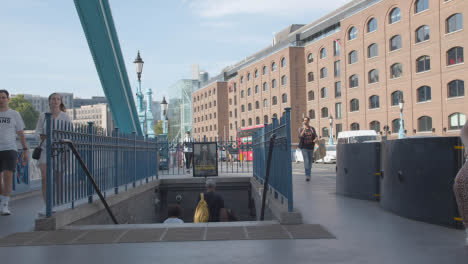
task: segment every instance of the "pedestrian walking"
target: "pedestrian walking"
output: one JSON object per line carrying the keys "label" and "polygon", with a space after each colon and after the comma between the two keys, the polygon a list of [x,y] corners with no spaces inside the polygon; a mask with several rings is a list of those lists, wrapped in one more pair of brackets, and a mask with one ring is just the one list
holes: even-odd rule
{"label": "pedestrian walking", "polygon": [[311,171],[315,144],[318,139],[315,129],[309,125],[310,120],[308,117],[304,117],[303,121],[302,126],[299,130],[299,146],[298,146],[301,150],[304,162],[306,181],[310,181],[311,175]]}
{"label": "pedestrian walking", "polygon": [[[228,217],[227,212],[224,205],[224,200],[222,196],[216,190],[216,181],[213,179],[207,179],[205,184],[206,190],[203,194],[203,198],[206,202],[208,206],[209,214],[209,218],[208,222],[214,222],[227,221]],[[201,201],[201,193],[198,198],[197,204]]]}
{"label": "pedestrian walking", "polygon": [[[41,173],[42,183],[42,193],[44,202],[46,202],[46,171],[47,169],[46,144],[43,143],[46,139],[46,134],[45,113],[41,113],[41,114],[37,123],[35,132],[36,138],[40,139],[42,143],[41,145],[42,151],[39,160],[39,164]],[[66,108],[62,100],[62,96],[57,93],[52,93],[48,98],[49,105],[52,121],[57,127],[61,122],[66,127],[71,123],[71,119],[66,112]],[[55,181],[57,193],[62,191],[58,189],[61,185],[62,177],[62,173],[57,171],[55,173],[56,178]],[[39,213],[41,215],[45,215],[45,206]],[[59,195],[56,197],[60,197]]]}
{"label": "pedestrian walking", "polygon": [[[459,211],[460,216],[461,215],[465,229],[466,235],[466,244],[468,247],[468,162],[465,162],[463,166],[458,173],[455,179],[454,190]],[[465,150],[464,152],[465,160],[468,158],[468,123],[467,121],[461,131],[461,137]]]}
{"label": "pedestrian walking", "polygon": [[186,163],[186,167],[187,173],[190,173],[190,169],[192,164],[193,154],[193,138],[192,140],[190,131],[187,131],[185,137],[183,141],[184,152]]}
{"label": "pedestrian walking", "polygon": [[5,90],[0,90],[0,171],[0,215],[10,215],[11,213],[9,209],[9,202],[12,190],[13,173],[15,172],[17,164],[17,152],[16,135],[18,135],[23,149],[22,154],[22,159],[23,165],[26,165],[28,157],[28,149],[24,134],[25,125],[21,116],[18,112],[9,108],[9,93]]}

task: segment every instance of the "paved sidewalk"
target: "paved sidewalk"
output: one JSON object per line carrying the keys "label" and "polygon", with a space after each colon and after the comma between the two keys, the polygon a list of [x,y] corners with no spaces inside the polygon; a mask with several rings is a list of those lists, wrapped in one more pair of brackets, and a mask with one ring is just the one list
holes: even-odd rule
{"label": "paved sidewalk", "polygon": [[337,239],[263,240],[249,240],[148,243],[48,246],[10,247],[0,248],[2,263],[65,263],[111,263],[115,264],[126,263],[279,263],[431,263],[468,263],[468,247],[464,246],[464,231],[457,230],[410,220],[395,215],[380,208],[377,202],[357,200],[341,196],[335,194],[335,167],[331,165],[314,165],[312,180],[307,183],[302,172],[302,164],[293,164],[294,178],[294,206],[303,212],[305,224],[320,224],[334,235]]}

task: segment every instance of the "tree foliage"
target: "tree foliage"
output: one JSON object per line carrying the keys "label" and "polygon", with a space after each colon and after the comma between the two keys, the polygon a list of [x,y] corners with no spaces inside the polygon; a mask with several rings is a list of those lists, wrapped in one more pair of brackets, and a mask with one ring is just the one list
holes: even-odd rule
{"label": "tree foliage", "polygon": [[39,116],[39,112],[36,111],[30,102],[25,99],[23,95],[18,95],[17,97],[13,98],[10,99],[9,104],[9,108],[10,108],[18,112],[19,112],[22,117],[25,124],[25,129],[27,130],[31,130],[35,129],[37,121]]}
{"label": "tree foliage", "polygon": [[163,122],[164,121],[160,120],[154,125],[154,131],[155,135],[159,135],[163,133]]}

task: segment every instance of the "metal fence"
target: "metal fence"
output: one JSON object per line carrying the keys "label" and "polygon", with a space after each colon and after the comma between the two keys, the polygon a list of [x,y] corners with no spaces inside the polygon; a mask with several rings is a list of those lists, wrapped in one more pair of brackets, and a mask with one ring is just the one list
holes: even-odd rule
{"label": "metal fence", "polygon": [[[218,172],[221,173],[253,173],[252,157],[253,149],[252,143],[238,143],[238,141],[222,141],[214,140],[217,144]],[[160,135],[158,138],[158,148],[160,153],[159,160],[159,175],[182,175],[192,173],[193,164],[191,164],[190,172],[187,172],[186,165],[187,161],[184,154],[183,143],[178,141],[168,141],[166,135]],[[208,141],[200,140],[202,141],[194,140],[194,142],[210,142]]]}
{"label": "metal fence", "polygon": [[50,114],[46,114],[46,151],[40,155],[46,155],[47,172],[46,185],[47,190],[46,205],[46,211],[50,212],[52,207],[69,203],[74,207],[76,201],[88,198],[88,202],[92,202],[94,193],[91,183],[86,177],[82,168],[66,143],[62,142],[64,138],[72,141],[101,191],[105,194],[110,191],[116,194],[122,189],[127,190],[128,185],[135,187],[137,182],[143,183],[158,178],[158,147],[156,139],[150,139],[132,134],[121,134],[117,128],[109,136],[102,133],[90,122],[87,126],[53,121]]}
{"label": "metal fence", "polygon": [[277,118],[272,118],[272,123],[267,125],[255,134],[253,138],[253,175],[260,183],[264,183],[267,165],[267,159],[268,155],[270,138],[272,134],[276,134],[276,138],[274,147],[270,170],[270,174],[268,183],[270,191],[274,196],[275,199],[279,199],[283,203],[287,203],[289,211],[293,211],[292,167],[291,154],[291,139],[290,108],[286,108],[285,115],[281,117],[279,123]]}

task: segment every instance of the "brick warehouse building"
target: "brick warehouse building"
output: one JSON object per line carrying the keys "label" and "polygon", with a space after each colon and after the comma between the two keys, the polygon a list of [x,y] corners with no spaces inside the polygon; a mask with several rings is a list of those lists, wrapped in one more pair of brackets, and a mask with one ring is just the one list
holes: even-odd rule
{"label": "brick warehouse building", "polygon": [[334,118],[334,137],[337,131],[364,129],[374,129],[395,138],[399,128],[399,102],[404,101],[403,115],[407,136],[428,134],[454,136],[458,135],[460,127],[464,124],[468,110],[468,100],[465,96],[464,86],[467,70],[463,54],[468,38],[464,31],[467,26],[465,16],[468,10],[468,2],[461,0],[356,0],[309,25],[292,25],[276,35],[273,45],[226,69],[208,85],[202,88],[200,92],[221,81],[227,84],[227,104],[221,106],[227,109],[227,116],[217,116],[228,120],[229,136],[235,138],[237,128],[271,121],[271,117],[281,115],[285,107],[292,107],[293,140],[304,114],[311,117],[311,123],[322,137],[329,137],[329,116]]}

